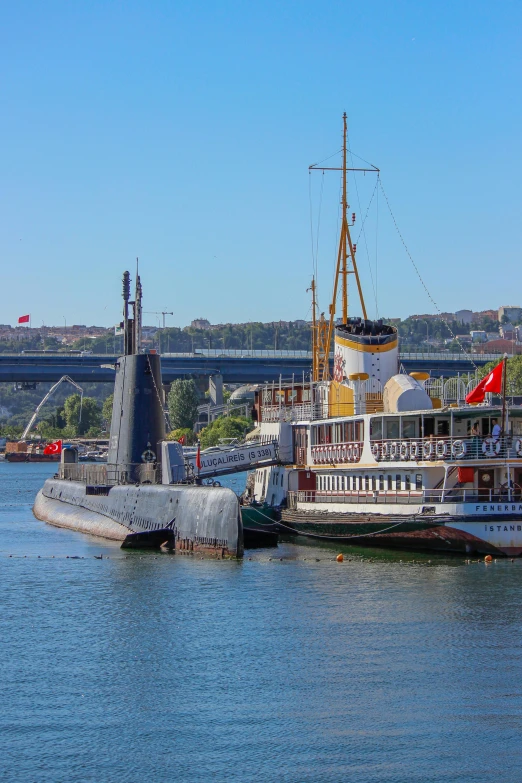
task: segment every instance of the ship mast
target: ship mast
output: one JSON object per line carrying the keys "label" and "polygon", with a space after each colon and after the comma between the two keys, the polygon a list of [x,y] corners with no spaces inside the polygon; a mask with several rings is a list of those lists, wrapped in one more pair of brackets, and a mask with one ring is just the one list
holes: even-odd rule
{"label": "ship mast", "polygon": [[[354,273],[364,320],[368,319],[355,256],[356,249],[352,242],[349,226],[354,224],[356,213],[352,213],[352,223],[348,222],[347,171],[380,172],[374,165],[371,169],[347,167],[347,114],[343,113],[343,123],[342,167],[320,167],[316,164],[310,165],[309,170],[330,171],[342,171],[342,198],[341,203],[342,211],[340,235],[332,298],[329,308],[329,318],[326,322],[323,315],[317,323],[315,310],[316,296],[316,284],[313,280],[313,336],[312,340],[313,348],[313,380],[326,380],[330,379],[329,356],[335,324],[335,316],[340,278],[341,278],[342,308],[342,323],[348,323],[348,275]],[[352,259],[350,268],[348,259]]]}

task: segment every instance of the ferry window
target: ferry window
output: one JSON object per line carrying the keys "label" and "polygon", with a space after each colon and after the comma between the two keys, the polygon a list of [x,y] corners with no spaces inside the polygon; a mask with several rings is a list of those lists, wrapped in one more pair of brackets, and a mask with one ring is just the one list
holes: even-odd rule
{"label": "ferry window", "polygon": [[370,440],[378,440],[382,439],[382,418],[371,419],[370,426]]}
{"label": "ferry window", "polygon": [[310,389],[308,388],[302,390],[302,401],[305,402],[309,402],[310,400]]}
{"label": "ferry window", "polygon": [[416,474],[415,479],[415,486],[416,490],[422,490],[422,474]]}
{"label": "ferry window", "polygon": [[512,419],[512,423],[513,433],[514,436],[518,436],[522,435],[522,420],[520,419]]}
{"label": "ferry window", "polygon": [[343,441],[346,442],[352,442],[353,440],[353,422],[347,422],[343,424]]}
{"label": "ferry window", "polygon": [[396,490],[399,491],[401,490],[401,476],[400,474],[396,474],[395,480],[396,484]]}
{"label": "ferry window", "polygon": [[437,435],[442,436],[448,436],[449,434],[449,421],[442,420],[438,420],[440,421],[437,421]]}
{"label": "ferry window", "polygon": [[405,489],[406,491],[410,491],[411,487],[410,475],[406,475],[405,478]]}
{"label": "ferry window", "polygon": [[281,474],[281,478],[280,483],[281,487],[283,487],[284,473],[283,471]]}
{"label": "ferry window", "polygon": [[395,439],[399,437],[399,420],[387,420],[386,425],[386,435],[388,439]]}
{"label": "ferry window", "polygon": [[404,438],[416,438],[416,423],[414,419],[403,419],[402,428],[402,434]]}
{"label": "ferry window", "polygon": [[362,490],[363,488],[363,477],[361,476],[359,476],[359,490]]}
{"label": "ferry window", "polygon": [[393,480],[391,475],[388,475],[387,478],[387,489],[390,491],[392,491],[393,487],[392,486]]}
{"label": "ferry window", "polygon": [[372,476],[372,491],[375,491],[376,489],[376,477],[374,476]]}
{"label": "ferry window", "polygon": [[380,475],[379,478],[379,489],[380,491],[384,490],[384,475]]}
{"label": "ferry window", "polygon": [[354,440],[359,442],[364,440],[364,427],[363,429],[364,422],[360,420],[355,422],[354,423]]}
{"label": "ferry window", "polygon": [[365,476],[365,489],[368,490],[369,490],[369,476]]}

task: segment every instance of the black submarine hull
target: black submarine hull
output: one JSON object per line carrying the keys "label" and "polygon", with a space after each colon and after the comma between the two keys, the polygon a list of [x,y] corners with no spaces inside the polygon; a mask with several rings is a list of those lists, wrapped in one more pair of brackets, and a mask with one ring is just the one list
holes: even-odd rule
{"label": "black submarine hull", "polygon": [[37,518],[50,524],[88,534],[122,542],[124,547],[141,548],[157,547],[165,545],[173,551],[198,553],[225,558],[239,558],[243,556],[243,530],[238,497],[229,488],[176,485],[152,485],[92,487],[80,482],[49,478],[37,495],[33,510]]}

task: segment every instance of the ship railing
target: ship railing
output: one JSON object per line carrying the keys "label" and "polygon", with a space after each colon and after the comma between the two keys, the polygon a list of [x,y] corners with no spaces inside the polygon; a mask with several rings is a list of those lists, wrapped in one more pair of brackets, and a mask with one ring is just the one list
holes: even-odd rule
{"label": "ship railing", "polygon": [[320,403],[313,403],[299,403],[292,406],[284,405],[263,405],[261,409],[261,417],[263,422],[271,423],[297,421],[307,421],[321,418],[321,407]]}
{"label": "ship railing", "polygon": [[323,444],[315,445],[311,447],[312,460],[314,464],[326,464],[355,463],[359,462],[361,458],[363,447],[363,442],[357,441],[353,442],[347,442],[335,444]]}
{"label": "ship railing", "polygon": [[296,509],[299,503],[344,504],[392,504],[401,505],[405,504],[424,505],[444,503],[496,504],[495,508],[491,510],[507,512],[520,512],[522,504],[522,489],[516,485],[510,486],[505,485],[494,488],[461,488],[410,490],[355,490],[351,491],[331,490],[303,490],[291,491],[287,493],[287,504],[290,509]]}
{"label": "ship railing", "polygon": [[453,462],[465,460],[518,458],[522,456],[522,437],[469,437],[432,436],[423,438],[396,438],[381,440],[372,440],[371,449],[374,458],[379,462],[415,461],[420,462],[438,461]]}
{"label": "ship railing", "polygon": [[58,478],[66,480],[82,482],[90,486],[110,486],[134,484],[158,484],[162,482],[161,466],[156,463],[138,463],[127,465],[113,464],[109,463],[102,465],[97,464],[93,465],[76,463],[70,464],[64,463],[59,466]]}

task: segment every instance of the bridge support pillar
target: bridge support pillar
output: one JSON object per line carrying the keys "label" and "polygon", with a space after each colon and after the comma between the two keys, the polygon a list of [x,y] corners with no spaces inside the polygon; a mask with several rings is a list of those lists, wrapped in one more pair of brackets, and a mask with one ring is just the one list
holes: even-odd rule
{"label": "bridge support pillar", "polygon": [[224,404],[223,389],[223,377],[221,374],[217,374],[209,377],[209,393],[210,401],[213,406],[220,406]]}

